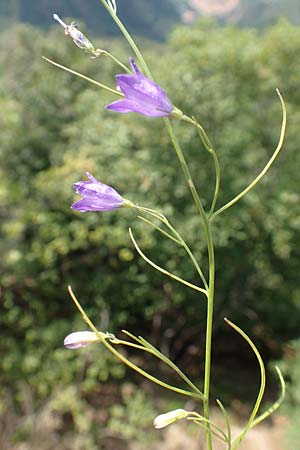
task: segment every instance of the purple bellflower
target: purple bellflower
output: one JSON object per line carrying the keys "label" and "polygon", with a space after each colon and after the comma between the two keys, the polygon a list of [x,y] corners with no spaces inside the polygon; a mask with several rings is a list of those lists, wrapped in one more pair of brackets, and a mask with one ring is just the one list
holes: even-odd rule
{"label": "purple bellflower", "polygon": [[76,349],[87,346],[88,345],[95,342],[99,341],[99,337],[94,332],[88,331],[84,331],[80,332],[75,332],[68,335],[64,340],[64,346],[70,349]]}
{"label": "purple bellflower", "polygon": [[154,82],[150,80],[140,72],[132,57],[130,63],[134,74],[121,74],[116,76],[117,88],[124,94],[125,98],[114,102],[106,106],[107,109],[122,113],[135,112],[147,116],[157,117],[170,116],[174,108],[170,100],[164,90]]}
{"label": "purple bellflower", "polygon": [[81,212],[94,211],[108,211],[122,207],[134,207],[133,203],[121,197],[118,192],[111,187],[104,184],[99,181],[89,173],[87,171],[87,175],[90,181],[80,181],[74,184],[75,189],[77,194],[81,195],[83,198],[76,202],[70,207],[73,209]]}

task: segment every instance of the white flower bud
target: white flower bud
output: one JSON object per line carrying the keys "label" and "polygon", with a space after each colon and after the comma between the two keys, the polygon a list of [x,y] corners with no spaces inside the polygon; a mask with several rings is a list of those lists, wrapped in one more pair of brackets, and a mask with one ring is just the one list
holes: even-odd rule
{"label": "white flower bud", "polygon": [[[99,340],[99,338],[96,333],[88,331],[84,331],[82,332],[75,332],[68,335],[64,340],[64,346],[70,349],[76,349],[87,346],[88,345],[94,342],[100,341]],[[106,337],[106,335],[105,334],[100,332],[100,334]]]}
{"label": "white flower bud", "polygon": [[177,421],[178,420],[185,418],[190,414],[189,412],[184,410],[185,409],[177,409],[167,413],[157,416],[154,421],[154,428],[159,429],[163,428]]}
{"label": "white flower bud", "polygon": [[53,14],[53,18],[63,27],[65,31],[65,35],[66,35],[70,36],[75,44],[80,48],[88,52],[94,53],[95,49],[93,45],[87,38],[78,28],[75,22],[73,22],[69,25],[63,22],[57,14]]}

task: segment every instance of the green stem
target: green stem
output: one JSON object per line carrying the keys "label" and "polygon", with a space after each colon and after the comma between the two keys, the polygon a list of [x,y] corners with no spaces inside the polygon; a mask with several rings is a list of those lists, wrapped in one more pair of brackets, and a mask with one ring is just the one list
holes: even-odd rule
{"label": "green stem", "polygon": [[218,159],[216,154],[213,150],[212,155],[215,167],[216,178],[215,185],[215,189],[214,196],[212,202],[210,211],[208,216],[211,217],[215,209],[217,200],[218,198],[220,187],[220,168]]}
{"label": "green stem", "polygon": [[[204,393],[205,397],[204,403],[205,417],[209,421],[209,390],[211,363],[211,351],[212,329],[213,312],[214,290],[215,267],[214,264],[214,253],[213,244],[209,222],[204,210],[196,189],[191,177],[180,147],[172,127],[169,119],[165,118],[165,123],[169,134],[178,157],[184,174],[204,225],[206,237],[208,245],[209,265],[209,295],[206,332],[205,381],[205,386],[206,392]],[[103,5],[112,17],[136,55],[147,76],[152,79],[151,73],[139,49],[121,21],[119,19],[115,13],[111,10],[104,0],[100,0]],[[208,450],[212,450],[212,443],[209,423],[207,426],[207,444]]]}
{"label": "green stem", "polygon": [[[214,306],[214,297],[215,277],[215,273],[214,252],[213,243],[210,226],[207,220],[205,229],[208,247],[209,263],[209,287],[208,294],[207,311],[206,334],[205,364],[204,392],[204,395],[206,400],[204,404],[204,416],[209,419],[210,414],[209,407],[210,387],[211,365],[212,337],[213,314]],[[212,448],[210,430],[208,427],[207,434],[207,441],[208,449],[211,450]]]}
{"label": "green stem", "polygon": [[124,64],[114,56],[112,54],[105,50],[101,49],[97,49],[94,53],[97,57],[101,56],[105,56],[110,58],[111,59],[123,69],[128,73],[131,74],[131,70]]}
{"label": "green stem", "polygon": [[[208,299],[207,310],[206,333],[205,365],[204,392],[205,399],[204,404],[204,416],[208,421],[210,416],[209,407],[210,383],[211,365],[212,333],[214,299],[215,273],[214,250],[210,224],[206,215],[191,176],[183,154],[180,146],[174,134],[173,129],[169,120],[165,119],[173,144],[189,187],[203,223],[207,242],[209,262],[209,288],[207,294]],[[211,432],[209,424],[207,424],[207,432],[206,434],[208,450],[212,450]]]}
{"label": "green stem", "polygon": [[282,119],[282,123],[280,136],[278,144],[272,156],[266,165],[256,178],[239,194],[235,197],[229,202],[212,214],[211,219],[220,214],[232,206],[236,203],[257,185],[260,180],[265,176],[268,171],[279,154],[283,146],[284,138],[286,129],[287,117],[285,103],[278,89],[277,88],[277,93],[279,97],[281,103],[283,116]]}
{"label": "green stem", "polygon": [[178,141],[175,135],[173,128],[169,119],[165,118],[164,120],[166,124],[168,131],[172,141],[172,143],[178,158],[183,172],[195,203],[203,223],[207,222],[207,218],[199,196],[196,189],[186,162],[182,151]]}
{"label": "green stem", "polygon": [[129,367],[137,372],[141,375],[158,385],[167,389],[178,393],[184,395],[191,397],[203,399],[203,394],[199,394],[192,392],[187,391],[168,384],[160,380],[153,376],[134,364],[120,353],[112,346],[111,346],[103,336],[97,329],[85,312],[76,297],[72,290],[71,286],[69,286],[68,290],[73,301],[80,312],[84,320],[95,334],[97,335],[101,343],[116,357],[122,362]]}
{"label": "green stem", "polygon": [[183,240],[182,244],[186,252],[189,256],[195,267],[200,277],[203,282],[205,289],[208,290],[208,285],[203,273],[199,265],[192,252],[186,243]]}
{"label": "green stem", "polygon": [[156,212],[147,208],[143,208],[139,207],[140,211],[146,212],[150,214],[164,223],[177,238],[174,238],[159,227],[143,218],[141,219],[148,223],[153,225],[153,226],[164,234],[171,239],[183,246],[183,247],[190,258],[200,277],[203,283],[206,290],[208,290],[208,285],[205,277],[196,259],[191,250],[184,240],[180,234],[170,223],[166,217],[162,214]]}
{"label": "green stem", "polygon": [[255,345],[249,337],[243,330],[226,318],[225,317],[225,322],[241,335],[245,339],[252,349],[256,356],[260,367],[261,383],[258,395],[250,417],[248,422],[241,434],[234,440],[233,445],[233,450],[237,450],[248,432],[254,425],[253,425],[263,397],[265,389],[266,381],[265,369],[263,361],[258,350]]}
{"label": "green stem", "polygon": [[90,78],[75,71],[57,63],[43,56],[42,58],[48,62],[55,66],[79,77],[108,91],[119,96],[124,97],[124,95],[120,92],[94,80]]}
{"label": "green stem", "polygon": [[154,223],[147,219],[142,216],[137,216],[137,218],[146,223],[150,225],[167,237],[171,240],[172,240],[178,244],[178,245],[182,245],[182,242],[171,235],[160,227]]}
{"label": "green stem", "polygon": [[141,257],[150,265],[157,270],[175,280],[195,290],[204,294],[205,295],[207,295],[207,291],[181,278],[161,267],[156,264],[152,261],[142,252],[135,239],[132,233],[132,231],[130,227],[129,230],[129,234],[135,248]]}
{"label": "green stem", "polygon": [[[189,418],[189,417],[186,419],[191,420],[198,425],[202,426],[206,431],[208,424],[210,427],[210,432],[220,439],[222,441],[227,443],[227,438],[225,434],[221,428],[204,418],[195,419],[193,418]],[[213,430],[214,427],[217,431],[217,432]]]}
{"label": "green stem", "polygon": [[203,394],[175,364],[149,342],[145,339],[141,337],[137,337],[125,330],[122,330],[123,332],[124,333],[143,346],[143,349],[151,353],[162,361],[178,374],[192,389],[195,392],[202,396],[203,399]]}
{"label": "green stem", "polygon": [[215,183],[215,187],[214,194],[210,210],[208,217],[210,217],[214,212],[219,193],[220,189],[220,182],[221,178],[220,167],[217,155],[209,138],[204,129],[197,121],[194,117],[191,118],[185,115],[181,115],[180,119],[191,124],[196,127],[200,138],[205,148],[211,155],[213,159],[215,170],[215,177],[216,175]]}
{"label": "green stem", "polygon": [[232,441],[231,427],[230,423],[229,416],[225,408],[219,399],[216,400],[216,401],[222,412],[224,416],[226,424],[227,430],[227,434],[228,450],[231,450],[231,439]]}
{"label": "green stem", "polygon": [[[186,162],[183,165],[181,160],[183,157],[180,147],[175,135],[169,119],[166,118],[165,121],[166,126],[176,152],[181,163],[182,168],[185,174],[195,202],[202,218],[206,217],[199,197],[191,177],[187,168]],[[126,28],[117,16],[107,4],[104,0],[99,0],[111,16],[129,44],[133,50],[139,61],[144,70],[145,74],[152,80],[152,75],[138,47],[135,43],[131,36],[128,32]],[[207,286],[207,284],[201,270],[197,264],[196,268],[205,286]],[[181,158],[180,154],[182,155],[182,158]]]}
{"label": "green stem", "polygon": [[279,399],[269,408],[255,419],[252,424],[251,427],[252,428],[254,427],[267,418],[277,410],[281,405],[285,397],[286,387],[284,379],[279,368],[279,367],[276,366],[275,368],[277,372],[279,379],[281,387],[281,393]]}
{"label": "green stem", "polygon": [[105,1],[106,0],[99,0],[111,16],[131,47],[136,55],[144,71],[148,78],[152,78],[152,76],[148,67],[137,45],[128,32],[126,28],[118,17],[116,13],[109,7]]}

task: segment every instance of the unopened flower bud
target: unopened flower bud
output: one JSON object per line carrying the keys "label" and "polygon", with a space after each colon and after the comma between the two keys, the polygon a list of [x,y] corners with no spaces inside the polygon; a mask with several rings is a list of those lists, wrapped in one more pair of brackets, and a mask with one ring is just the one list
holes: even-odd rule
{"label": "unopened flower bud", "polygon": [[190,414],[189,412],[184,410],[185,409],[177,409],[167,413],[157,416],[154,421],[154,428],[159,429],[163,428],[181,419],[185,418]]}
{"label": "unopened flower bud", "polygon": [[81,195],[83,198],[76,202],[70,207],[73,209],[81,212],[92,211],[108,211],[122,207],[134,207],[135,205],[129,200],[123,198],[116,190],[111,187],[106,185],[99,181],[89,173],[87,171],[87,175],[90,181],[80,181],[74,184],[75,189],[77,194]]}
{"label": "unopened flower bud", "polygon": [[[84,331],[82,332],[75,332],[68,335],[64,340],[64,346],[70,349],[77,349],[83,347],[100,340],[96,333],[89,331]],[[106,337],[105,333],[100,332],[100,334],[104,337]]]}
{"label": "unopened flower bud", "polygon": [[75,44],[80,48],[88,52],[94,53],[95,49],[93,45],[88,39],[78,28],[75,22],[73,22],[69,25],[65,24],[60,18],[57,14],[53,14],[53,18],[63,27],[65,31],[65,35],[70,36]]}

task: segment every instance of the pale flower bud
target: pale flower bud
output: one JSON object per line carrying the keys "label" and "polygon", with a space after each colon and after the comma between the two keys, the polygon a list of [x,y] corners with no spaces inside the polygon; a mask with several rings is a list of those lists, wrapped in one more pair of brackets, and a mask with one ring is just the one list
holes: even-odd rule
{"label": "pale flower bud", "polygon": [[156,417],[153,424],[155,429],[160,429],[165,427],[181,419],[185,418],[190,414],[189,412],[184,410],[185,409],[177,409],[161,415],[160,415]]}
{"label": "pale flower bud", "polygon": [[[64,340],[64,346],[70,349],[77,349],[83,347],[100,340],[96,333],[89,331],[83,331],[81,332],[75,332],[68,335]],[[99,333],[105,337],[107,335],[101,332]]]}
{"label": "pale flower bud", "polygon": [[53,18],[63,27],[65,31],[65,35],[66,35],[70,36],[75,44],[80,48],[88,52],[94,53],[95,49],[93,45],[88,39],[78,28],[75,22],[73,22],[69,25],[65,24],[60,18],[57,14],[53,14]]}

